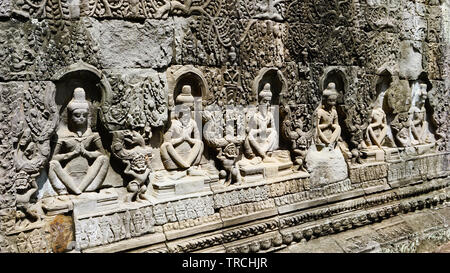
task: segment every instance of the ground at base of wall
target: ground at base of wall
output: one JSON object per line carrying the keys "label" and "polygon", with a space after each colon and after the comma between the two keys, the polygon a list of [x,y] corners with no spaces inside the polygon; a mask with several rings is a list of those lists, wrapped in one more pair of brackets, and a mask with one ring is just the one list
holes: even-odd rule
{"label": "ground at base of wall", "polygon": [[396,216],[372,225],[354,229],[340,233],[314,239],[308,241],[304,240],[298,243],[293,244],[277,252],[282,253],[378,253],[450,253],[450,206],[448,203],[445,207],[437,209],[427,209],[403,215]]}

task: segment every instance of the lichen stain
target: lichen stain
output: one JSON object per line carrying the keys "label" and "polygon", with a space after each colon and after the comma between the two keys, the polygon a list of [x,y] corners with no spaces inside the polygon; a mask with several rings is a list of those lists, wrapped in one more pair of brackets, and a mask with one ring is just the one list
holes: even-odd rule
{"label": "lichen stain", "polygon": [[72,217],[68,216],[58,215],[54,219],[50,224],[50,232],[52,240],[52,249],[54,253],[59,253],[64,252],[67,248],[70,242],[74,240],[73,233],[73,226]]}

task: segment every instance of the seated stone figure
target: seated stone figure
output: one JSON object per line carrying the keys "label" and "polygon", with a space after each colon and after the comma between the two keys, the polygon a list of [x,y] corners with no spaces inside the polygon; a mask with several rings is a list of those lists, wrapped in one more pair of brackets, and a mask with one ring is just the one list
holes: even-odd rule
{"label": "seated stone figure", "polygon": [[70,192],[78,195],[84,192],[95,191],[100,187],[104,180],[108,171],[109,163],[108,157],[104,153],[104,151],[99,134],[91,130],[89,122],[89,106],[88,102],[85,98],[85,90],[77,87],[74,91],[73,98],[69,103],[67,107],[68,111],[68,122],[67,126],[68,130],[58,133],[58,138],[53,157],[49,165],[49,179],[56,192],[61,195]]}
{"label": "seated stone figure", "polygon": [[411,142],[410,137],[410,129],[411,123],[410,119],[409,114],[408,112],[401,112],[396,115],[390,125],[394,138],[397,147],[409,147]]}
{"label": "seated stone figure", "polygon": [[317,110],[317,119],[316,144],[321,145],[328,147],[334,148],[335,147],[341,132],[341,128],[338,122],[338,116],[337,112],[335,108],[336,103],[338,94],[335,87],[335,83],[330,82],[323,92],[322,106]]}
{"label": "seated stone figure", "polygon": [[161,147],[161,155],[164,165],[167,170],[185,170],[197,165],[200,163],[204,147],[197,124],[191,115],[192,113],[191,109],[193,106],[194,98],[191,93],[191,87],[187,85],[182,87],[182,93],[176,97],[178,112],[169,129],[164,136],[164,142]]}
{"label": "seated stone figure", "polygon": [[340,138],[341,128],[338,121],[338,114],[335,107],[337,101],[338,93],[332,81],[323,92],[322,103],[316,110],[316,116],[315,145],[311,145],[308,150],[305,158],[306,168],[310,175],[311,187],[323,186],[331,183],[345,180],[348,176],[348,166],[343,154],[349,154],[348,149]]}
{"label": "seated stone figure", "polygon": [[[384,161],[385,155],[384,151],[387,147],[388,142],[387,133],[388,128],[386,119],[386,115],[384,111],[380,105],[376,105],[371,111],[370,122],[365,132],[364,138],[361,142],[360,149],[361,147],[362,159],[365,161]],[[387,153],[391,154],[392,150]]]}
{"label": "seated stone figure", "polygon": [[363,148],[370,149],[382,149],[382,146],[384,143],[385,138],[387,134],[387,128],[386,115],[381,107],[377,106],[372,110],[371,115],[371,120],[366,130],[365,138],[363,144]]}
{"label": "seated stone figure", "polygon": [[270,111],[270,104],[272,96],[271,86],[268,82],[259,94],[259,111],[254,116],[250,118],[247,137],[245,141],[245,147],[247,155],[251,158],[257,156],[263,159],[263,161],[269,161],[273,151],[277,148],[278,140],[278,134],[275,128],[275,123],[273,114]]}
{"label": "seated stone figure", "polygon": [[411,133],[411,145],[418,145],[429,144],[434,143],[434,138],[428,127],[429,125],[426,119],[426,115],[425,102],[427,98],[427,84],[420,84],[420,88],[417,99],[416,103],[412,107],[410,111],[412,122],[410,129]]}

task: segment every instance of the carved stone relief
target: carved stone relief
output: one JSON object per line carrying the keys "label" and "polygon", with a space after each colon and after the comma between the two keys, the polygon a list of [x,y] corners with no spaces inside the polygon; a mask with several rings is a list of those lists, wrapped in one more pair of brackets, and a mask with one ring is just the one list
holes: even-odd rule
{"label": "carved stone relief", "polygon": [[2,223],[2,228],[4,232],[23,229],[31,225],[40,225],[42,209],[36,202],[36,195],[38,188],[37,180],[41,177],[50,155],[50,137],[55,130],[58,122],[57,108],[52,98],[55,92],[55,85],[50,82],[10,82],[1,86],[2,92],[3,111],[2,119],[4,126],[2,133],[2,180],[1,187],[2,191],[1,208],[3,212]]}
{"label": "carved stone relief", "polygon": [[146,136],[146,139],[150,139],[152,134],[151,127],[161,127],[167,120],[167,87],[166,77],[152,70],[133,70],[125,72],[120,71],[111,71],[107,72],[109,87],[112,91],[112,95],[109,100],[105,100],[102,109],[102,118],[109,130],[123,130],[128,129],[140,132]]}
{"label": "carved stone relief", "polygon": [[113,138],[111,147],[113,154],[123,162],[126,166],[124,173],[125,174],[130,176],[132,180],[128,182],[127,189],[131,194],[127,199],[134,200],[148,199],[145,195],[149,186],[149,175],[151,170],[152,148],[147,146],[143,137],[139,132],[128,130],[116,131],[112,132]]}
{"label": "carved stone relief", "polygon": [[195,166],[199,165],[204,148],[201,138],[200,132],[196,123],[192,116],[192,112],[194,104],[194,98],[191,92],[191,86],[185,84],[182,88],[181,93],[176,97],[175,116],[170,127],[164,136],[164,141],[161,147],[161,158],[167,170],[177,170],[175,169],[185,170]]}
{"label": "carved stone relief", "polygon": [[6,17],[10,16],[11,10],[11,1],[9,0],[4,0],[6,1],[2,1],[0,5],[0,17]]}
{"label": "carved stone relief", "polygon": [[[52,77],[56,72],[65,67],[82,60],[92,65],[97,66],[97,55],[98,47],[92,43],[91,36],[86,30],[86,23],[79,21],[68,21],[44,19],[32,23],[29,21],[14,21],[2,22],[2,30],[0,31],[2,38],[1,46],[3,49],[0,57],[7,65],[1,67],[2,74],[1,78],[9,80],[53,80]],[[64,44],[64,46],[59,47],[55,44]]]}
{"label": "carved stone relief", "polygon": [[314,114],[315,124],[314,141],[308,150],[305,158],[307,169],[311,174],[311,182],[314,187],[322,186],[328,183],[346,179],[348,174],[345,161],[343,155],[346,151],[346,148],[341,146],[342,141],[341,134],[342,129],[339,123],[338,113],[336,109],[339,94],[336,89],[336,82],[329,82],[323,91],[322,96],[322,102],[316,110]]}
{"label": "carved stone relief", "polygon": [[[104,153],[104,149],[101,143],[101,139],[99,134],[92,131],[90,124],[89,105],[83,88],[76,88],[73,92],[73,99],[68,103],[67,108],[68,119],[67,124],[67,130],[61,130],[58,134],[58,138],[52,159],[49,164],[49,179],[55,191],[60,195],[71,193],[78,195],[86,191],[94,191],[98,190],[105,179],[109,164],[109,159]],[[90,166],[89,161],[94,161]]]}

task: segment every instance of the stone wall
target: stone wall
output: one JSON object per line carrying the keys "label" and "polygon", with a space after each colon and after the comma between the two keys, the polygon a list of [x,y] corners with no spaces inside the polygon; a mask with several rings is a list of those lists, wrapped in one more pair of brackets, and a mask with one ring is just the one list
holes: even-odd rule
{"label": "stone wall", "polygon": [[[292,243],[333,234],[357,227],[370,226],[385,219],[423,209],[446,207],[450,199],[449,186],[450,133],[449,126],[450,2],[446,0],[162,0],[0,0],[0,252],[265,252],[280,251]],[[190,108],[190,123],[185,125],[179,112]],[[80,125],[75,114],[80,109],[89,121]]]}

